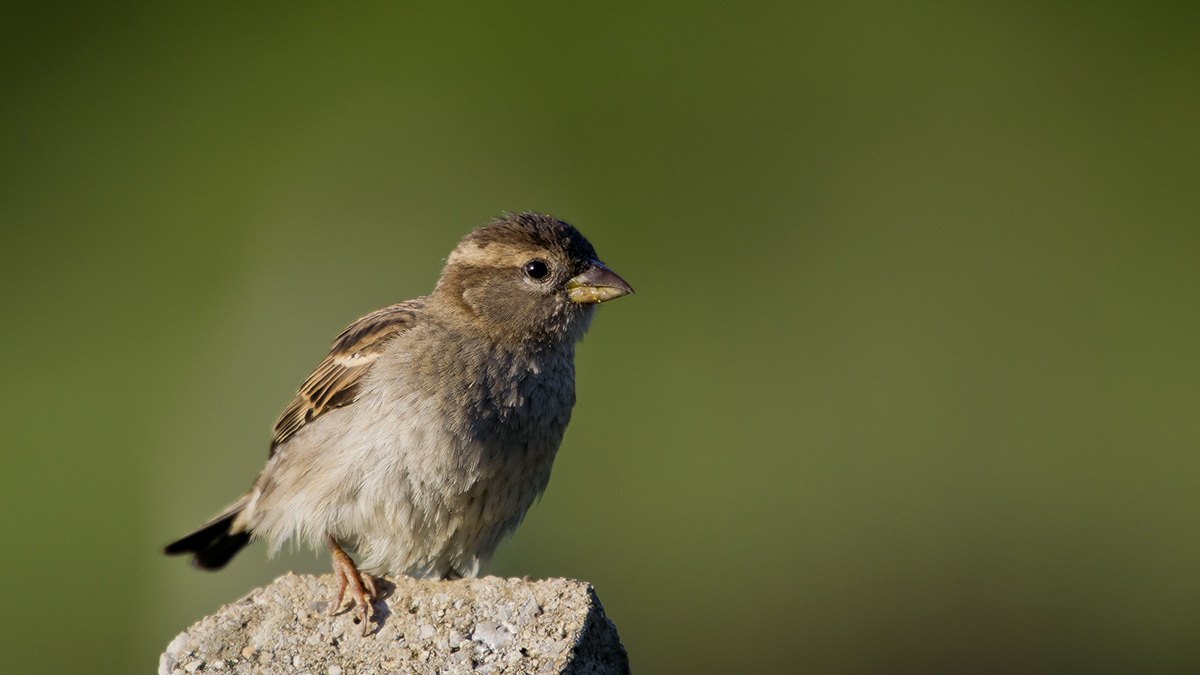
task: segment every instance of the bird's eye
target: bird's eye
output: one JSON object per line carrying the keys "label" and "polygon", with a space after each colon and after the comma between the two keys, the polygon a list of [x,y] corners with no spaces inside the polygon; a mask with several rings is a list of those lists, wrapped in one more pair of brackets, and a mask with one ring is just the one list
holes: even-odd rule
{"label": "bird's eye", "polygon": [[549,268],[546,262],[538,259],[534,259],[524,264],[523,269],[524,273],[530,278],[536,280],[543,280],[549,273]]}

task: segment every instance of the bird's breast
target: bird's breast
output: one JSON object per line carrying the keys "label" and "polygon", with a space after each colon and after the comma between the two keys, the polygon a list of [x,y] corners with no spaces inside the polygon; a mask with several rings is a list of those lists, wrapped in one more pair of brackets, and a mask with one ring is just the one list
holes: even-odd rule
{"label": "bird's breast", "polygon": [[399,431],[389,444],[403,456],[408,475],[423,482],[452,483],[460,488],[491,476],[506,474],[518,478],[527,474],[543,486],[575,403],[573,346],[522,354],[490,345],[468,344],[449,349],[430,349],[423,343],[408,350],[399,350],[380,363],[372,386],[392,423],[387,427]]}

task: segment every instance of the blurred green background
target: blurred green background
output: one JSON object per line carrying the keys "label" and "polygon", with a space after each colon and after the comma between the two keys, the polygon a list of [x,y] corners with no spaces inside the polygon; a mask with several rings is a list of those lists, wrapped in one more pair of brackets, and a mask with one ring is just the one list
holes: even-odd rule
{"label": "blurred green background", "polygon": [[158,551],[241,494],[263,463],[273,420],[343,326],[370,310],[431,291],[443,259],[463,233],[505,210],[541,209],[577,225],[638,294],[603,307],[578,356],[579,403],[547,494],[486,573],[584,578],[594,583],[639,673],[1200,672],[1200,48],[1200,3],[852,2],[810,3],[385,3],[335,7],[288,3],[23,3],[0,8],[0,346],[7,356],[0,390],[2,534],[0,646],[4,672],[149,673],[176,632],[287,570],[327,572],[327,557],[292,551],[271,562],[259,543],[214,575]]}

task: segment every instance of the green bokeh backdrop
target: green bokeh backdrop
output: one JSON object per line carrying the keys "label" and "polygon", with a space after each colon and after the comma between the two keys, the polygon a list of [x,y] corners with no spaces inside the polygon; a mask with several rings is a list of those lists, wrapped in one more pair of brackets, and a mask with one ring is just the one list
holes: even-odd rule
{"label": "green bokeh backdrop", "polygon": [[578,356],[579,404],[547,494],[487,572],[583,578],[594,583],[639,672],[1200,672],[1200,656],[1200,64],[1200,4],[865,2],[816,3],[383,3],[339,7],[285,3],[26,3],[0,8],[0,347],[6,355],[0,398],[2,535],[0,651],[4,672],[149,673],[167,642],[188,624],[289,569],[322,573],[328,562],[304,550],[270,561],[259,543],[219,574],[203,574],[157,551],[236,497],[263,464],[271,423],[342,326],[377,307],[428,292],[456,239],[504,210],[542,209],[578,225],[638,294],[603,307]]}

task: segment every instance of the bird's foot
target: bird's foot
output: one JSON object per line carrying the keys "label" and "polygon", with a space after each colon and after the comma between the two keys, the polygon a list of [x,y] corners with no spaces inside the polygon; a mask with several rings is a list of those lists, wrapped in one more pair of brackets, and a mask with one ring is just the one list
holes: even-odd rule
{"label": "bird's foot", "polygon": [[369,599],[373,600],[378,594],[374,579],[370,574],[359,571],[350,556],[344,552],[331,535],[327,535],[327,544],[331,551],[334,574],[338,582],[338,587],[335,600],[330,609],[331,616],[341,612],[345,591],[349,589],[355,608],[362,624],[364,637],[368,634],[370,625],[368,620],[371,607]]}

